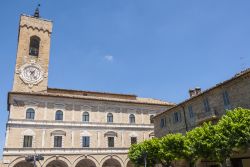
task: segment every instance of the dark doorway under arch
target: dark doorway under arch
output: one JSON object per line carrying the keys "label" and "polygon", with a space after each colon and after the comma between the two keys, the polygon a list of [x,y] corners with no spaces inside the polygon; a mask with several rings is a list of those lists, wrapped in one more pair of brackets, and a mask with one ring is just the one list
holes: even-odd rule
{"label": "dark doorway under arch", "polygon": [[92,160],[88,159],[83,159],[77,163],[75,167],[96,167],[96,165]]}
{"label": "dark doorway under arch", "polygon": [[119,161],[113,158],[109,158],[111,159],[108,159],[103,163],[102,167],[121,167],[121,165]]}

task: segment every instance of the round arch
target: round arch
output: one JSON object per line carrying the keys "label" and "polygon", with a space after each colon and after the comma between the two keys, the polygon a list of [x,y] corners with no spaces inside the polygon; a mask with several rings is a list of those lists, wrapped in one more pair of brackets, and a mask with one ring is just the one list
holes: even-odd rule
{"label": "round arch", "polygon": [[82,161],[88,160],[86,161],[92,161],[95,167],[98,166],[100,166],[99,162],[92,156],[90,155],[83,155],[79,157],[74,161],[73,166],[74,167],[76,167],[78,164],[79,163]]}
{"label": "round arch", "polygon": [[107,167],[105,166],[110,167],[108,166],[117,167],[121,167],[123,166],[123,162],[120,157],[119,157],[115,155],[109,155],[105,157],[101,160],[101,167]]}
{"label": "round arch", "polygon": [[62,156],[54,156],[49,158],[44,162],[43,167],[47,167],[47,166],[49,167],[52,163],[53,165],[53,161],[54,163],[58,163],[62,164],[62,167],[71,167],[71,165],[70,161],[66,158]]}
{"label": "round arch", "polygon": [[125,167],[135,167],[135,166],[129,158],[128,156],[124,162]]}
{"label": "round arch", "polygon": [[135,167],[135,166],[130,159],[126,164],[126,166],[124,167]]}
{"label": "round arch", "polygon": [[[8,166],[9,167],[33,167],[33,164],[25,161],[25,156],[20,156],[22,157],[19,157],[12,161]],[[40,162],[36,162],[37,167],[41,167],[41,166]]]}

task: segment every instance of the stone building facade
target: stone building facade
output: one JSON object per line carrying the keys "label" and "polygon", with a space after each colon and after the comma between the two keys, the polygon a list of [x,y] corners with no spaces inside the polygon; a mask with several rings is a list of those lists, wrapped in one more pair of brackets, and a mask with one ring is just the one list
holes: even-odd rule
{"label": "stone building facade", "polygon": [[[240,107],[250,109],[250,68],[237,74],[232,78],[216,85],[216,86],[202,92],[200,88],[189,90],[190,98],[157,115],[153,118],[154,120],[154,128],[155,136],[160,138],[170,133],[182,133],[184,134],[188,131],[200,125],[205,122],[211,121],[215,123],[218,121],[221,116],[225,114],[226,110],[235,108]],[[249,165],[250,163],[250,159],[246,159],[242,162]],[[240,156],[250,157],[250,152],[249,154]]]}
{"label": "stone building facade", "polygon": [[34,164],[25,161],[25,157],[29,155],[40,154],[44,156],[44,160],[37,162],[37,167],[122,167],[133,166],[128,158],[127,152],[131,144],[139,142],[154,136],[154,126],[151,118],[155,115],[173,106],[173,104],[168,102],[147,98],[141,98],[133,95],[71,90],[48,88],[48,72],[51,32],[52,34],[52,21],[39,18],[39,13],[33,16],[21,15],[20,20],[16,64],[16,68],[14,76],[13,90],[8,94],[8,106],[9,116],[6,127],[6,137],[3,155],[3,167],[30,167]]}

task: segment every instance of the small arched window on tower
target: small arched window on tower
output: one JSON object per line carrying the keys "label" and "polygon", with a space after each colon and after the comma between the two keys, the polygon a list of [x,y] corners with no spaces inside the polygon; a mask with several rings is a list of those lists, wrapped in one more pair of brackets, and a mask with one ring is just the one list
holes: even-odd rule
{"label": "small arched window on tower", "polygon": [[30,42],[29,51],[29,55],[38,57],[39,53],[40,39],[38,36],[33,36],[31,37],[30,38]]}

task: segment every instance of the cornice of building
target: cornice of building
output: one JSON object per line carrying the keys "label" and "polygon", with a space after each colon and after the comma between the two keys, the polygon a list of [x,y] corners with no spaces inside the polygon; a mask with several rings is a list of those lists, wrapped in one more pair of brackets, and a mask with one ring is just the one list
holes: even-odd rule
{"label": "cornice of building", "polygon": [[[34,96],[47,97],[60,98],[75,99],[90,100],[101,101],[118,102],[122,103],[139,104],[149,105],[160,106],[172,106],[175,104],[173,103],[167,102],[150,98],[144,98],[138,97],[134,95],[119,94],[107,93],[98,92],[80,91],[72,91],[75,92],[81,92],[83,93],[82,95],[78,94],[72,94],[52,92],[51,91],[56,89],[49,89],[51,88],[47,89],[50,90],[47,92],[9,92],[8,95],[8,107],[10,104],[10,97],[13,95]],[[109,95],[107,96],[97,96],[98,94],[103,95]],[[69,91],[70,93],[70,90],[66,90],[60,89],[63,91]],[[115,96],[117,96],[122,96],[119,98]],[[85,94],[84,93],[87,93],[87,95]]]}

